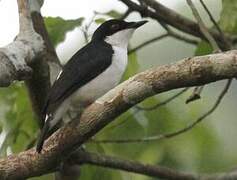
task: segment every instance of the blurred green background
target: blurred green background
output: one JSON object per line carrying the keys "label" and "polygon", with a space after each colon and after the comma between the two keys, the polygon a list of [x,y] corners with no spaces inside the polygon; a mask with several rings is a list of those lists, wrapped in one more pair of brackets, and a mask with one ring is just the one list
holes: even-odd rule
{"label": "blurred green background", "polygon": [[[86,143],[84,147],[90,151],[136,160],[146,163],[171,167],[179,170],[204,173],[228,171],[237,167],[237,145],[234,140],[237,135],[237,124],[235,111],[237,94],[236,91],[236,82],[234,81],[229,91],[224,100],[216,111],[193,129],[186,133],[171,139],[157,141],[120,144],[112,143],[104,144]],[[132,108],[117,119],[94,137],[96,139],[122,139],[143,138],[175,131],[194,121],[211,107],[222,89],[224,82],[219,82],[206,85],[201,99],[187,105],[186,106],[185,101],[193,91],[191,89],[171,102],[163,106],[151,111],[141,111],[137,112],[136,108]],[[34,117],[24,84],[18,82],[7,88],[0,88],[0,124],[1,128],[0,141],[0,153],[1,157],[22,151],[28,147],[38,135],[38,127]],[[77,19],[64,19],[61,17],[46,17],[45,20],[50,37],[56,48],[62,63],[65,63],[70,56],[78,49],[83,46],[86,42],[81,29],[87,30],[89,38],[95,28],[100,23],[109,18],[115,18],[121,16],[122,12],[120,5],[113,7],[103,15],[99,14],[93,18],[93,22],[89,28],[85,28],[91,20],[91,17],[77,17]],[[149,45],[138,51],[129,55],[129,65],[127,71],[124,75],[124,80],[133,75],[143,70],[155,66],[175,62],[185,57],[210,53],[213,50],[204,42],[200,42],[197,47],[169,37],[161,40]],[[237,31],[237,1],[233,0],[205,0],[206,4],[224,31],[235,35]],[[80,179],[87,180],[151,180],[155,178],[89,165],[85,165],[81,167],[81,175]],[[158,23],[149,19],[149,23],[135,33],[130,45],[130,49],[151,38],[162,34],[164,31]],[[192,14],[185,0],[181,1],[168,1],[166,5],[189,18],[193,19]],[[164,93],[148,99],[141,103],[140,106],[147,107],[154,105],[165,100],[181,90],[175,90],[170,92]],[[195,3],[201,13],[203,19],[211,29],[212,25],[207,15],[201,7],[197,0]],[[140,16],[136,13],[132,13],[126,20],[139,20]],[[32,178],[32,180],[45,180],[52,179],[52,175],[48,175],[36,178]],[[101,5],[106,4],[106,0],[101,0]],[[84,7],[80,6],[77,11]],[[71,0],[70,3],[75,2]]]}

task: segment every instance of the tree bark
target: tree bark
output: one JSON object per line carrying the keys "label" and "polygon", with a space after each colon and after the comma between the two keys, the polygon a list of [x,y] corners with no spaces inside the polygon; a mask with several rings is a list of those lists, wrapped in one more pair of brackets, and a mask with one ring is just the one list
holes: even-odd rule
{"label": "tree bark", "polygon": [[41,37],[34,30],[30,13],[29,5],[28,1],[18,0],[19,18],[20,29],[19,33],[16,38],[15,41],[4,47],[0,49],[0,87],[9,86],[13,81],[18,80],[22,80],[29,79],[32,73],[32,70],[29,65],[35,60],[35,57],[39,57],[42,52],[44,48],[43,41]]}

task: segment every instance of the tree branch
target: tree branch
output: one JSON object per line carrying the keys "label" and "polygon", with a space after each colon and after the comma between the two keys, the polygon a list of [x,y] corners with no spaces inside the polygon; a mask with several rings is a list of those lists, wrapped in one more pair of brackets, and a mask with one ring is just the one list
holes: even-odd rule
{"label": "tree branch", "polygon": [[146,41],[134,48],[130,50],[129,50],[128,54],[130,54],[138,50],[139,50],[144,47],[162,39],[170,36],[177,39],[185,42],[188,43],[197,45],[198,43],[199,42],[193,39],[191,39],[185,36],[183,36],[169,29],[167,29],[167,33],[163,34]]}
{"label": "tree branch", "polygon": [[158,103],[155,105],[149,107],[145,107],[135,106],[135,108],[139,110],[150,111],[154,110],[160,107],[165,105],[178,97],[188,90],[190,88],[186,88],[184,89],[170,97],[163,101],[159,103]]}
{"label": "tree branch", "polygon": [[15,40],[15,41],[4,47],[0,49],[0,87],[9,86],[13,81],[17,80],[21,80],[28,79],[32,73],[32,69],[28,65],[33,62],[35,58],[39,56],[39,54],[43,51],[44,47],[42,38],[34,31],[32,21],[30,14],[29,1],[27,0],[18,0],[19,18],[20,30],[18,35]]}
{"label": "tree branch", "polygon": [[[132,117],[136,114],[143,110],[144,111],[149,111],[156,110],[160,107],[165,105],[169,103],[188,90],[190,88],[186,88],[184,89],[170,97],[152,106],[148,107],[142,107],[138,105],[135,105],[134,107],[135,111],[126,118],[122,121],[117,124],[110,126],[109,130],[113,130],[113,129],[118,127],[122,125],[126,122]],[[92,141],[96,141],[98,140],[92,139]]]}
{"label": "tree branch", "polygon": [[74,150],[94,135],[115,118],[127,110],[134,105],[151,96],[174,89],[178,88],[194,86],[214,82],[219,80],[237,77],[237,51],[234,50],[223,53],[215,54],[190,58],[185,59],[176,63],[157,67],[138,74],[121,84],[100,98],[85,110],[81,116],[79,125],[76,120],[66,125],[54,133],[45,143],[42,154],[37,154],[34,148],[16,155],[11,155],[6,158],[0,160],[0,179],[10,179],[23,178],[41,175],[53,171],[58,164]]}
{"label": "tree branch", "polygon": [[195,101],[201,98],[201,93],[204,87],[205,86],[199,86],[195,87],[192,93],[186,100],[186,104],[190,103],[191,102]]}
{"label": "tree branch", "polygon": [[203,35],[211,45],[215,53],[216,52],[221,52],[221,51],[217,43],[205,25],[200,16],[196,8],[192,2],[192,0],[187,0],[187,2],[191,9],[194,16],[197,21],[199,27]]}
{"label": "tree branch", "polygon": [[41,57],[37,57],[35,61],[34,62],[30,64],[30,66],[33,70],[32,76],[28,79],[25,81],[31,101],[32,106],[38,120],[39,127],[42,127],[43,124],[42,119],[42,109],[44,105],[47,94],[50,87],[50,79],[52,83],[53,82],[56,76],[61,69],[60,63],[56,53],[54,47],[51,42],[47,31],[45,26],[43,17],[41,16],[40,9],[44,1],[40,0],[30,0],[31,15],[34,29],[39,34],[40,34],[44,41],[45,47]]}
{"label": "tree branch", "polygon": [[174,170],[170,168],[154,165],[144,164],[137,161],[129,160],[121,158],[100,154],[90,152],[80,151],[80,153],[78,153],[70,158],[71,163],[77,164],[81,165],[88,164],[110,168],[120,170],[124,170],[124,171],[136,173],[153,177],[172,180],[218,180],[229,180],[236,179],[237,177],[237,172],[235,171],[227,173],[220,173],[208,175],[206,174],[188,173]]}
{"label": "tree branch", "polygon": [[128,54],[130,54],[148,45],[162,39],[169,36],[168,35],[167,33],[165,34],[163,34],[158,36],[146,41],[145,42],[130,50],[129,50]]}
{"label": "tree branch", "polygon": [[[213,52],[221,52],[221,49],[219,47],[217,43],[208,30],[206,26],[202,20],[202,19],[192,1],[193,0],[187,0],[187,4],[188,4],[197,22],[200,29],[204,36],[210,44],[213,49]],[[204,87],[205,86],[201,86],[199,87],[195,87],[194,91],[193,92],[190,97],[186,100],[186,103],[189,103],[201,98],[201,96],[200,95]],[[222,34],[220,34],[221,36],[222,38]]]}
{"label": "tree branch", "polygon": [[[49,37],[44,21],[44,19],[41,14],[40,9],[43,4],[43,0],[30,0],[31,15],[35,31],[40,34],[44,41],[46,47],[44,50],[42,57],[30,65],[33,70],[33,74],[30,79],[25,81],[31,101],[32,105],[34,111],[37,116],[39,127],[42,128],[44,122],[42,116],[42,109],[45,104],[45,99],[47,96],[49,91],[50,85],[55,79],[61,69],[61,65],[59,59],[57,55],[54,47]],[[65,168],[60,170],[57,174],[57,180],[65,180],[64,176],[61,176],[61,174],[65,174],[64,172]],[[73,180],[74,177],[71,173],[68,179]],[[32,142],[28,146],[33,145],[34,141],[30,141]],[[68,166],[66,170],[70,169]],[[62,167],[65,167],[64,163]],[[79,176],[74,176],[77,177]]]}
{"label": "tree branch", "polygon": [[129,9],[127,9],[125,13],[119,18],[123,20],[125,19],[129,16],[132,11]]}
{"label": "tree branch", "polygon": [[[187,18],[179,14],[173,10],[166,7],[157,1],[153,0],[140,0],[143,2],[143,6],[133,2],[134,1],[128,0],[119,0],[121,1],[129,7],[132,11],[136,11],[140,13],[143,17],[149,17],[154,19],[160,22],[163,22],[176,28],[184,32],[199,38],[206,40],[199,28],[198,24]],[[223,47],[224,41],[223,43],[223,39],[217,31],[208,29],[210,30],[209,31],[214,38],[223,49],[226,50],[224,45]],[[229,40],[232,37],[227,36]],[[149,7],[144,7],[144,4],[148,6]]]}
{"label": "tree branch", "polygon": [[188,37],[175,32],[176,31],[174,31],[170,29],[167,30],[167,31],[170,36],[176,39],[184,42],[187,43],[195,45],[196,45],[200,42],[198,40],[192,39]]}
{"label": "tree branch", "polygon": [[[211,45],[213,49],[213,52],[221,52],[221,50],[218,45],[217,43],[210,33],[202,20],[202,19],[192,1],[193,0],[187,0],[187,2],[191,9],[195,18],[196,19],[201,31]],[[224,45],[226,49],[231,49],[232,45],[227,39],[222,31],[214,19],[208,8],[206,7],[205,3],[201,0],[200,1],[202,5],[206,11],[208,13],[209,17],[213,23],[220,34],[221,37],[225,43]],[[191,95],[187,100],[186,103],[188,103],[195,100],[200,99],[200,95],[204,87],[205,86],[199,86],[201,87],[196,87]],[[228,80],[227,84],[228,86],[228,83],[231,83],[231,80]],[[224,89],[225,91],[225,88]]]}
{"label": "tree branch", "polygon": [[149,176],[160,178],[180,180],[193,180],[198,179],[199,176],[194,174],[181,172],[176,171],[169,168],[158,166],[151,165],[147,164],[143,164],[139,162],[131,160],[127,160],[120,158],[99,154],[88,152],[83,152],[83,151],[78,155],[80,156],[74,156],[72,160],[75,164],[79,164],[83,165],[84,164],[88,164],[100,166],[114,169],[123,170],[128,172],[132,172]]}
{"label": "tree branch", "polygon": [[222,30],[212,15],[210,11],[206,5],[203,0],[200,0],[200,2],[207,13],[211,21],[214,25],[214,26],[218,31],[220,35],[225,43],[225,44],[229,51],[232,47],[232,43],[230,42],[229,41],[225,36],[224,32]]}
{"label": "tree branch", "polygon": [[[96,140],[94,139],[90,140],[90,142],[95,143],[131,143],[146,142],[157,141],[159,140],[172,138],[187,132],[193,128],[198,124],[203,121],[203,120],[214,112],[220,104],[225,95],[229,89],[230,86],[232,81],[233,80],[229,79],[226,84],[224,88],[221,92],[213,106],[206,112],[196,119],[195,121],[188,125],[186,127],[179,130],[177,130],[174,132],[147,137],[143,138],[131,139],[102,139]],[[149,109],[149,108],[146,110],[152,110],[151,108]]]}

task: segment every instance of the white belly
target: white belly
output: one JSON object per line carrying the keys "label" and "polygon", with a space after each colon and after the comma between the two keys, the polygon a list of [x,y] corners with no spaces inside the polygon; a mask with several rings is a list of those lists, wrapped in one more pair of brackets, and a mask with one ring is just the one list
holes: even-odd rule
{"label": "white belly", "polygon": [[125,70],[126,70],[127,62],[127,49],[125,48],[117,47],[113,47],[114,53],[112,58],[112,62],[111,64],[105,71],[95,78],[79,89],[76,93],[76,99],[77,99],[83,103],[84,102],[92,102],[94,101],[103,95],[111,89],[113,89],[120,81]]}

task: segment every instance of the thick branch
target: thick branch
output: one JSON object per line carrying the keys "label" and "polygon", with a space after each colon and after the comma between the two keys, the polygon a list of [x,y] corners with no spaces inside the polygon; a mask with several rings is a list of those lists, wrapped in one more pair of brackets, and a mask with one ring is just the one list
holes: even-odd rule
{"label": "thick branch", "polygon": [[42,154],[37,154],[34,148],[16,155],[12,155],[0,160],[0,179],[12,179],[36,176],[53,171],[59,162],[70,153],[94,135],[115,118],[127,110],[135,104],[140,102],[146,98],[156,94],[168,91],[173,89],[192,86],[202,85],[224,79],[227,79],[237,77],[237,51],[233,50],[228,52],[190,58],[185,59],[173,64],[153,68],[138,74],[121,84],[96,101],[84,111],[80,119],[80,123],[74,121],[66,125],[52,135],[46,142]]}
{"label": "thick branch", "polygon": [[29,4],[28,0],[18,0],[19,13],[19,17],[20,31],[17,37],[14,42],[0,49],[0,86],[7,86],[11,84],[15,80],[21,80],[29,78],[29,77],[32,72],[31,68],[27,65],[33,62],[34,58],[38,56],[42,51],[44,47],[42,38],[34,31],[32,22],[30,14]]}
{"label": "thick branch", "polygon": [[34,29],[39,34],[40,34],[44,41],[45,47],[41,57],[36,58],[34,62],[30,64],[30,66],[33,70],[33,74],[32,75],[29,79],[25,81],[27,86],[33,109],[38,119],[38,124],[39,124],[41,128],[43,124],[42,119],[42,109],[44,105],[50,85],[50,76],[52,81],[53,81],[58,73],[61,69],[60,63],[54,48],[51,42],[47,31],[45,26],[43,17],[42,17],[40,12],[40,8],[42,5],[43,1],[41,0],[30,0],[31,15]]}

